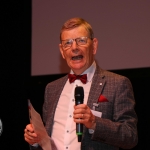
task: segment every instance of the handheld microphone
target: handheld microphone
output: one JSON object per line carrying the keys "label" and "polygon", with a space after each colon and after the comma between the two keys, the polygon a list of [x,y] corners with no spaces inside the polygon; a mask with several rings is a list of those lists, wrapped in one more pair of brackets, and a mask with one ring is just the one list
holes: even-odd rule
{"label": "handheld microphone", "polygon": [[[75,89],[75,94],[74,92],[75,100],[75,105],[83,104],[84,96],[84,91],[82,86],[77,86]],[[83,128],[83,124],[77,123],[76,124],[76,133],[78,137],[78,142],[81,142],[82,138]]]}

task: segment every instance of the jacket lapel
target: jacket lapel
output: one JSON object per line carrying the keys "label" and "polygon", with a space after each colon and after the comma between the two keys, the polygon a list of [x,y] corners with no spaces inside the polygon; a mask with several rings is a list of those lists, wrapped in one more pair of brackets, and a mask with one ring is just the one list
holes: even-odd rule
{"label": "jacket lapel", "polygon": [[64,75],[64,77],[60,79],[59,84],[58,86],[57,84],[58,89],[57,87],[57,91],[56,91],[52,94],[55,96],[51,97],[52,103],[50,103],[49,108],[47,115],[49,115],[45,118],[49,118],[47,119],[51,121],[47,122],[46,127],[46,129],[50,136],[51,136],[52,126],[53,126],[54,116],[58,101],[59,101],[59,98],[66,82],[68,78],[67,74],[65,77]]}
{"label": "jacket lapel", "polygon": [[98,99],[100,95],[101,94],[104,87],[106,81],[105,80],[105,75],[103,74],[103,70],[98,67],[100,66],[97,66],[96,69],[95,74],[94,74],[92,83],[88,99],[87,105],[92,109],[93,105],[93,103],[97,103],[98,101]]}
{"label": "jacket lapel", "polygon": [[[105,75],[103,74],[103,70],[99,68],[98,64],[96,67],[96,70],[93,77],[91,88],[90,90],[88,99],[87,104],[91,110],[92,108],[93,110],[93,103],[97,103],[100,95],[101,94],[104,87],[106,81],[105,80]],[[84,138],[85,133],[87,130],[87,129],[84,125],[83,132],[84,133],[82,139]]]}

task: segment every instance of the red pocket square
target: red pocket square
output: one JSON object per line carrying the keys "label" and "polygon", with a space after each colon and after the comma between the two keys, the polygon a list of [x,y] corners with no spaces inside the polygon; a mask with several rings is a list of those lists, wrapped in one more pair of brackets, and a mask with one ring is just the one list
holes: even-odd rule
{"label": "red pocket square", "polygon": [[102,95],[101,94],[98,100],[98,102],[108,102],[108,100]]}

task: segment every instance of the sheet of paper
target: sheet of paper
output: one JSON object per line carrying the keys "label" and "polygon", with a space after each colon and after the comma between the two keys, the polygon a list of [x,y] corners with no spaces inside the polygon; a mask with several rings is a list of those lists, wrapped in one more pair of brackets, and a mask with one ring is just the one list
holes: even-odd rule
{"label": "sheet of paper", "polygon": [[33,125],[34,131],[38,136],[41,140],[40,139],[40,143],[38,143],[43,149],[44,150],[52,150],[51,146],[51,142],[50,138],[47,133],[41,118],[40,114],[36,112],[31,103],[29,99],[28,102],[29,113],[30,123]]}

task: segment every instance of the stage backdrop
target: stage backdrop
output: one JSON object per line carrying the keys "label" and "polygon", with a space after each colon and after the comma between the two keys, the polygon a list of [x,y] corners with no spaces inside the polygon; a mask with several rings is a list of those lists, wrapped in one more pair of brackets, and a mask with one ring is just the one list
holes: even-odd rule
{"label": "stage backdrop", "polygon": [[112,70],[120,69],[137,68],[150,67],[150,1],[148,0],[140,1],[142,0],[110,0],[112,1],[94,0],[91,1],[83,0],[82,1],[78,0],[74,1],[70,0],[59,1],[57,0],[53,1],[49,0],[40,1],[42,0],[32,0],[32,62],[31,75],[43,75],[65,73],[69,71],[60,55],[58,46],[59,42],[59,37],[60,29],[65,21],[73,17],[81,17],[88,21],[92,25],[95,35],[99,41],[98,51],[96,57],[97,62],[103,69]]}

